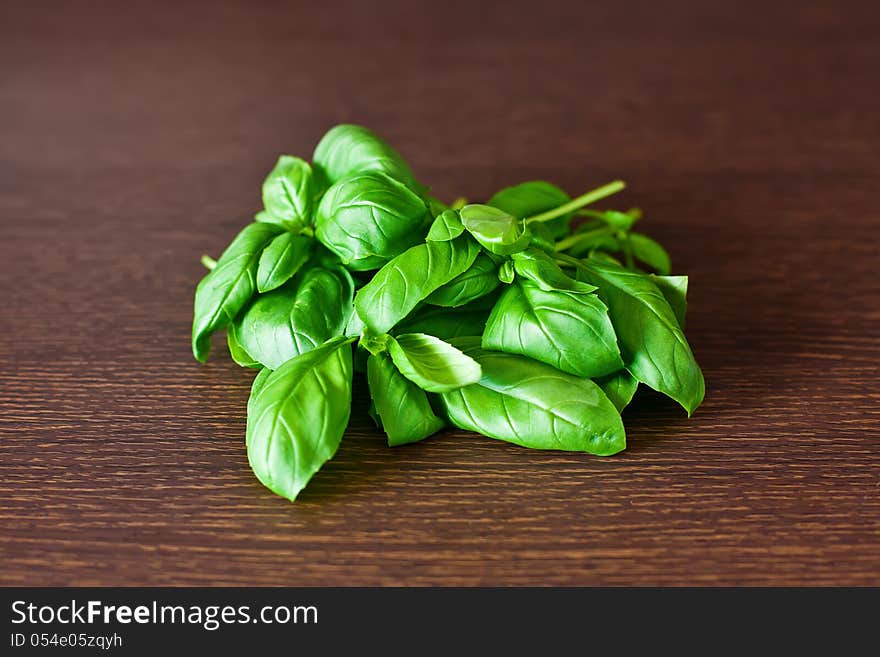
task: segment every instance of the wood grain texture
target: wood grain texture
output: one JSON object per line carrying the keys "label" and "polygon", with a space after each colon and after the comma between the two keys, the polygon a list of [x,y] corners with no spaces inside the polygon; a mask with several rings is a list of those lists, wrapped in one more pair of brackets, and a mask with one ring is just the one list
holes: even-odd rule
{"label": "wood grain texture", "polygon": [[[6,3],[0,29],[0,458],[0,585],[629,585],[633,584],[880,585],[880,287],[878,273],[880,162],[880,16],[872,3],[647,3],[351,3],[324,5],[280,3],[126,3],[126,8],[79,3]],[[397,146],[439,197],[484,199],[502,185],[544,177],[575,193],[621,176],[631,187],[619,202],[646,209],[645,230],[670,246],[675,271],[691,275],[688,334],[707,379],[707,401],[689,421],[673,403],[645,391],[625,414],[630,448],[614,458],[532,451],[450,430],[418,445],[390,450],[371,426],[360,382],[351,427],[336,458],[321,471],[294,506],[267,492],[249,471],[243,442],[250,373],[232,365],[218,340],[210,363],[200,367],[189,354],[191,305],[203,251],[216,255],[259,206],[259,183],[280,152],[307,155],[326,128],[344,120],[370,125]]]}

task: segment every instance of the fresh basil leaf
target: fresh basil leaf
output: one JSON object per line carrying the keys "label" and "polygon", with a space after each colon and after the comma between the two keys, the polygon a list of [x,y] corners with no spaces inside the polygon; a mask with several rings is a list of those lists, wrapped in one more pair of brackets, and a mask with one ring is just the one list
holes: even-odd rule
{"label": "fresh basil leaf", "polygon": [[[608,253],[601,251],[594,251],[590,253],[589,260],[591,262],[605,263],[613,266],[622,267],[622,262]],[[579,275],[578,278],[580,281],[583,277]]]}
{"label": "fresh basil leaf", "polygon": [[389,446],[397,446],[419,441],[432,435],[444,427],[444,422],[434,414],[425,392],[399,372],[388,354],[370,355],[367,365],[367,376],[369,388],[375,410],[388,439]]}
{"label": "fresh basil leaf", "polygon": [[344,332],[344,335],[348,337],[355,337],[361,335],[366,327],[357,312],[352,312],[350,316]]}
{"label": "fresh basil leaf", "polygon": [[615,373],[596,380],[596,382],[620,413],[628,405],[634,396],[638,386],[638,380],[630,373],[624,369]]}
{"label": "fresh basil leaf", "polygon": [[255,474],[265,486],[280,496],[293,500],[323,464],[335,454],[347,425],[350,413],[352,381],[351,339],[336,338],[317,348],[289,360],[267,376],[249,402],[246,435],[248,459]]}
{"label": "fresh basil leaf", "polygon": [[451,210],[446,210],[436,217],[430,228],[426,239],[430,241],[448,241],[456,238],[464,232],[464,227],[457,211]]}
{"label": "fresh basil leaf", "polygon": [[358,343],[358,347],[374,355],[388,352],[388,344],[391,338],[390,334],[376,334],[366,329],[361,336]]}
{"label": "fresh basil leaf", "polygon": [[261,368],[262,366],[257,360],[250,356],[244,348],[240,345],[235,337],[234,331],[230,325],[226,332],[228,349],[231,357],[235,363],[242,367],[255,368]]}
{"label": "fresh basil leaf", "polygon": [[495,294],[491,294],[456,309],[451,313],[448,308],[427,306],[417,309],[396,327],[396,333],[426,333],[446,340],[463,336],[482,336],[492,306],[485,307],[482,303],[484,299],[495,298]]}
{"label": "fresh basil leaf", "polygon": [[388,347],[391,358],[401,374],[424,390],[431,392],[447,392],[478,381],[481,376],[480,366],[472,359],[451,345],[434,336],[420,333],[398,335],[389,339]]}
{"label": "fresh basil leaf", "polygon": [[607,308],[596,295],[556,290],[545,291],[532,281],[522,279],[505,290],[488,319],[483,339],[483,348],[527,356],[574,375],[591,378],[605,375],[622,368],[623,363]]}
{"label": "fresh basil leaf", "polygon": [[463,236],[455,240],[440,242],[427,242],[412,247],[392,260],[379,270],[370,281],[359,290],[355,298],[355,308],[368,329],[377,334],[386,333],[413,310],[419,303],[439,287],[455,278],[471,266],[479,252],[478,246],[471,240]]}
{"label": "fresh basil leaf", "polygon": [[515,269],[511,260],[505,260],[498,269],[497,277],[501,283],[510,284],[515,280]]}
{"label": "fresh basil leaf", "polygon": [[472,204],[463,207],[459,212],[462,223],[469,233],[487,250],[498,255],[508,255],[526,249],[531,239],[531,233],[522,220],[492,206]]}
{"label": "fresh basil leaf", "polygon": [[255,398],[266,382],[268,378],[273,372],[267,368],[262,368],[257,374],[252,382],[251,391],[248,403],[248,414],[250,414],[252,402]]}
{"label": "fresh basil leaf", "polygon": [[606,224],[617,230],[629,231],[638,217],[628,213],[612,210],[601,212],[602,218]]}
{"label": "fresh basil leaf", "polygon": [[416,181],[409,167],[400,154],[374,133],[366,128],[357,125],[341,124],[329,130],[319,142],[313,154],[313,163],[317,186],[319,191],[347,178],[368,172],[378,172],[388,175],[404,184],[415,192],[421,191],[421,187]]}
{"label": "fresh basil leaf", "polygon": [[313,198],[312,171],[308,163],[299,158],[287,155],[282,155],[263,183],[262,198],[266,213],[258,215],[258,220],[277,223],[288,230],[295,231],[309,224],[311,219]]}
{"label": "fresh basil leaf", "polygon": [[289,359],[313,349],[332,338],[343,335],[353,309],[354,283],[343,269],[332,270],[319,267],[310,267],[299,274],[289,283],[276,290],[259,296],[251,306],[237,318],[232,327],[236,340],[249,355],[267,368],[276,369]]}
{"label": "fresh basil leaf", "polygon": [[544,291],[563,290],[571,292],[584,294],[596,291],[595,287],[569,277],[549,254],[536,249],[531,248],[512,255],[512,261],[516,274],[535,283]]}
{"label": "fresh basil leaf", "polygon": [[426,205],[416,194],[399,182],[381,173],[369,173],[340,181],[329,188],[321,200],[316,213],[316,237],[351,270],[366,270],[378,268],[419,241],[423,224],[428,212]]}
{"label": "fresh basil leaf", "polygon": [[599,455],[610,455],[625,449],[625,432],[619,413],[599,387],[590,380],[562,372],[553,367],[524,357],[481,349],[478,338],[461,338],[452,342],[482,366],[482,376],[479,382],[439,396],[448,417],[458,427],[529,448],[588,452]]}
{"label": "fresh basil leaf", "polygon": [[643,234],[634,232],[629,234],[628,237],[633,256],[653,269],[660,275],[669,275],[671,268],[671,263],[669,255],[663,247],[657,242],[651,238]]}
{"label": "fresh basil leaf", "polygon": [[255,280],[258,260],[263,248],[283,229],[272,224],[262,223],[251,223],[240,232],[221,256],[216,267],[203,278],[196,288],[194,304],[194,315],[192,329],[192,348],[195,358],[201,362],[206,362],[210,349],[210,337],[213,332],[228,325],[251,298],[255,290]]}
{"label": "fresh basil leaf", "polygon": [[[568,194],[560,188],[546,181],[528,181],[499,191],[488,201],[488,205],[498,208],[509,214],[519,218],[524,218],[536,215],[560,206],[571,200]],[[573,213],[570,213],[544,223],[551,241],[567,234]],[[534,225],[529,228],[534,230]]]}
{"label": "fresh basil leaf", "polygon": [[497,268],[493,261],[481,252],[468,269],[437,289],[424,300],[430,304],[449,307],[459,307],[488,294],[498,287],[499,283]]}
{"label": "fresh basil leaf", "polygon": [[652,274],[651,278],[657,286],[671,307],[681,328],[684,329],[687,304],[686,298],[688,287],[688,276],[661,276]]}
{"label": "fresh basil leaf", "polygon": [[308,260],[313,241],[310,237],[286,232],[274,238],[264,250],[260,257],[256,279],[258,291],[262,293],[275,289],[289,280]]}
{"label": "fresh basil leaf", "polygon": [[583,262],[577,276],[598,287],[598,295],[608,306],[612,322],[615,328],[627,368],[639,381],[677,401],[690,415],[702,402],[705,392],[704,378],[672,309],[655,283],[649,276],[634,272],[609,262],[592,258]]}

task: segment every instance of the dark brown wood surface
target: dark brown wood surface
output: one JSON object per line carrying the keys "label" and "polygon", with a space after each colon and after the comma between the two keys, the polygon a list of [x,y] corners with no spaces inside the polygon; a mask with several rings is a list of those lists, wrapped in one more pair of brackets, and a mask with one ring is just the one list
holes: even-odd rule
{"label": "dark brown wood surface", "polygon": [[[5,3],[0,31],[0,583],[7,585],[429,585],[880,584],[880,28],[875,3],[694,3],[302,3],[115,3]],[[342,448],[293,505],[263,490],[248,468],[244,444],[245,409],[252,372],[233,366],[219,344],[207,367],[192,361],[189,344],[192,297],[203,251],[216,255],[259,206],[259,183],[281,151],[308,156],[323,132],[336,122],[362,122],[391,140],[441,198],[484,199],[500,186],[545,177],[576,193],[620,176],[630,184],[618,203],[645,208],[644,228],[670,247],[676,271],[691,275],[688,335],[707,378],[706,402],[689,421],[673,403],[646,391],[625,414],[629,448],[615,458],[533,451],[453,430],[416,445],[388,450],[367,416],[362,385]]]}

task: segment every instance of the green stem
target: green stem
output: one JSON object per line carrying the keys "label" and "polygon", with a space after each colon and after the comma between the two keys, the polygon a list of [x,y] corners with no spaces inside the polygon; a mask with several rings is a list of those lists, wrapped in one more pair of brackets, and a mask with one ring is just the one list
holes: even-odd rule
{"label": "green stem", "polygon": [[217,261],[211,257],[206,254],[201,256],[201,264],[209,270],[213,270],[217,265]]}
{"label": "green stem", "polygon": [[579,216],[587,217],[600,220],[605,224],[605,214],[604,212],[591,209],[587,208],[579,209],[576,214]]}
{"label": "green stem", "polygon": [[581,208],[584,206],[612,195],[624,189],[626,184],[623,181],[617,180],[596,189],[590,191],[558,207],[531,217],[526,218],[526,222],[541,222],[548,221],[572,212]]}
{"label": "green stem", "polygon": [[[604,223],[609,223],[605,212],[585,208],[577,211],[576,215],[602,221]],[[639,221],[643,216],[640,208],[631,208],[624,213],[632,218],[632,223]]]}
{"label": "green stem", "polygon": [[608,227],[604,227],[598,229],[574,234],[567,236],[556,243],[555,248],[556,251],[565,251],[581,242],[592,239],[599,236],[606,235],[610,235],[613,230]]}
{"label": "green stem", "polygon": [[450,206],[450,209],[455,210],[459,210],[469,203],[468,199],[464,197],[459,197],[454,200]]}

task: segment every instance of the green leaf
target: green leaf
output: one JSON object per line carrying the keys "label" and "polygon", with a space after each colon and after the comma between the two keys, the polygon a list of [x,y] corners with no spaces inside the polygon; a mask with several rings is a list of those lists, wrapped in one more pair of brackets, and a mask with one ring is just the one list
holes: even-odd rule
{"label": "green leaf", "polygon": [[417,304],[439,287],[455,278],[471,266],[479,252],[478,246],[464,236],[455,240],[440,242],[428,242],[414,246],[392,260],[378,271],[372,279],[359,290],[355,298],[355,308],[368,329],[377,334],[386,333],[413,310]]}
{"label": "green leaf", "polygon": [[628,213],[612,210],[601,212],[602,220],[613,229],[626,231],[630,230],[638,217]]}
{"label": "green leaf", "polygon": [[447,392],[478,381],[481,376],[480,366],[472,359],[451,345],[436,337],[421,333],[399,335],[389,339],[388,346],[390,355],[401,374],[424,390],[431,392]]}
{"label": "green leaf", "polygon": [[480,382],[441,395],[440,399],[450,420],[458,427],[531,448],[587,452],[599,455],[610,455],[625,449],[625,432],[619,413],[597,385],[590,380],[565,373],[545,364],[524,357],[480,349],[478,338],[461,338],[453,343],[481,365],[483,374]]}
{"label": "green leaf", "polygon": [[217,266],[204,277],[196,288],[194,304],[194,315],[192,329],[192,348],[195,358],[201,362],[206,362],[210,349],[210,337],[213,332],[227,326],[247,303],[254,293],[258,259],[263,249],[282,229],[275,225],[264,223],[251,223],[238,234],[217,262]]}
{"label": "green leaf", "polygon": [[464,232],[464,227],[457,211],[451,210],[446,210],[437,216],[431,226],[426,239],[430,241],[447,241],[455,239]]}
{"label": "green leaf", "polygon": [[282,155],[263,183],[262,196],[265,212],[258,215],[257,220],[276,223],[288,230],[295,231],[310,223],[312,211],[312,204],[314,195],[312,181],[312,170],[308,163],[299,158],[287,155]]}
{"label": "green leaf", "polygon": [[505,260],[498,269],[497,277],[501,283],[510,284],[515,280],[516,271],[511,260]]}
{"label": "green leaf", "polygon": [[[589,260],[592,262],[605,263],[614,266],[622,267],[623,265],[620,260],[607,253],[600,251],[590,252]],[[583,277],[578,276],[579,280]]]}
{"label": "green leaf", "polygon": [[258,292],[268,292],[282,285],[294,275],[308,259],[314,241],[309,237],[286,232],[273,239],[265,249],[260,257],[256,279]]}
{"label": "green leaf", "polygon": [[347,178],[369,172],[376,172],[386,174],[399,181],[415,192],[421,191],[421,187],[416,181],[409,167],[400,154],[374,133],[366,128],[356,125],[340,124],[329,130],[319,142],[313,154],[313,163],[318,191],[324,190],[331,185]]}
{"label": "green leaf", "polygon": [[263,379],[249,402],[246,435],[248,459],[257,478],[268,488],[280,496],[293,500],[323,464],[335,454],[349,419],[351,399],[352,371],[351,339],[336,338],[318,348],[291,359]]}
{"label": "green leaf", "polygon": [[[571,200],[568,194],[560,188],[546,181],[528,181],[499,191],[488,201],[488,205],[498,208],[509,214],[522,219],[556,208]],[[549,233],[550,240],[567,235],[573,212],[546,222],[545,226]]]}
{"label": "green leaf", "polygon": [[418,309],[396,327],[398,333],[427,333],[445,340],[463,336],[481,336],[491,310],[491,306],[486,307],[482,302],[486,299],[496,297],[492,294],[451,311],[447,308],[426,306]]}
{"label": "green leaf", "polygon": [[459,307],[488,294],[498,287],[499,283],[497,268],[493,261],[481,252],[468,269],[430,294],[425,300],[429,304],[450,307]]}
{"label": "green leaf", "polygon": [[261,390],[272,371],[267,368],[262,368],[257,374],[252,382],[251,391],[248,403],[248,415],[251,411],[251,405],[257,394]]}
{"label": "green leaf", "polygon": [[344,332],[344,335],[348,337],[356,337],[361,335],[366,327],[360,317],[356,312],[352,312],[350,316]]}
{"label": "green leaf", "polygon": [[684,329],[687,304],[686,298],[688,287],[688,276],[661,276],[652,274],[651,278],[657,286],[671,307],[681,328]]}
{"label": "green leaf", "polygon": [[512,261],[516,274],[535,283],[544,291],[561,290],[584,294],[596,291],[595,287],[569,277],[549,254],[536,249],[531,248],[512,255]]}
{"label": "green leaf", "polygon": [[276,290],[260,296],[234,323],[232,329],[235,339],[249,355],[267,368],[276,369],[289,359],[313,349],[332,338],[343,335],[353,309],[354,284],[346,271],[311,267],[302,271],[289,283]]}
{"label": "green leaf", "polygon": [[250,356],[244,348],[240,345],[235,337],[232,327],[230,325],[226,332],[228,349],[231,357],[235,363],[242,367],[255,368],[261,368],[262,366],[257,360]]}
{"label": "green leaf", "polygon": [[463,207],[460,211],[460,216],[462,223],[467,230],[483,247],[493,253],[500,255],[508,255],[524,249],[528,246],[531,239],[531,234],[522,220],[492,206],[471,204]]}
{"label": "green leaf", "polygon": [[316,237],[351,270],[368,270],[378,268],[419,241],[428,210],[424,202],[403,184],[381,173],[370,173],[340,181],[329,188],[321,200],[316,213]]}
{"label": "green leaf", "polygon": [[679,402],[690,415],[702,402],[705,392],[704,378],[672,308],[650,276],[628,270],[610,262],[591,259],[583,262],[578,275],[599,288],[598,294],[608,306],[612,322],[615,328],[627,368],[639,381]]}
{"label": "green leaf", "polygon": [[627,370],[623,369],[615,373],[596,380],[596,382],[602,389],[605,394],[620,412],[628,405],[634,396],[638,386],[638,380],[630,373]]}
{"label": "green leaf", "polygon": [[397,446],[419,441],[432,435],[444,427],[444,422],[434,414],[425,392],[412,382],[399,373],[388,354],[370,355],[367,365],[367,374],[369,389],[375,408],[388,439],[389,446]]}
{"label": "green leaf", "polygon": [[671,268],[671,263],[669,255],[663,247],[657,242],[651,238],[643,234],[633,232],[628,235],[629,242],[631,247],[633,256],[653,269],[659,274],[664,275],[669,275]]}
{"label": "green leaf", "polygon": [[605,375],[622,368],[623,364],[607,308],[596,295],[569,292],[564,290],[546,291],[533,282],[523,279],[506,289],[490,315],[483,338],[483,348],[531,357],[574,375],[591,378]]}

